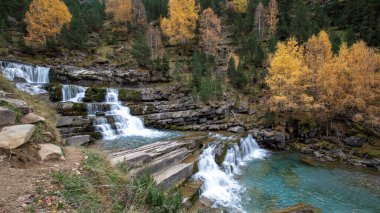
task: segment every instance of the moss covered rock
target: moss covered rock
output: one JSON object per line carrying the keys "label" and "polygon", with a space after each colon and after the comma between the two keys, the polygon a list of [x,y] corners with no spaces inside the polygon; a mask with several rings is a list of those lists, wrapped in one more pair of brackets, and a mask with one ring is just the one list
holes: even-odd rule
{"label": "moss covered rock", "polygon": [[64,116],[86,116],[87,114],[87,105],[84,103],[79,103],[65,102],[61,102],[63,103],[59,103],[57,107],[58,112]]}
{"label": "moss covered rock", "polygon": [[120,89],[119,92],[119,100],[124,101],[141,101],[142,99],[142,95],[140,91],[133,89]]}
{"label": "moss covered rock", "polygon": [[106,99],[105,98],[107,92],[108,91],[104,88],[91,87],[86,90],[84,101],[87,102],[102,102]]}
{"label": "moss covered rock", "polygon": [[50,85],[48,88],[50,92],[50,97],[49,97],[51,101],[62,101],[62,85]]}

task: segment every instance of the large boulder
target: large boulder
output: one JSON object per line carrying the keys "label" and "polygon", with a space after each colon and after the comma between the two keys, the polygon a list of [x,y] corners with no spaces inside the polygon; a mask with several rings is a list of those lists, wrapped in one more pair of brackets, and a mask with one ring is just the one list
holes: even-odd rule
{"label": "large boulder", "polygon": [[355,147],[360,147],[364,144],[363,143],[367,142],[367,137],[366,137],[363,135],[357,134],[359,135],[349,137],[344,139],[344,143],[348,145],[348,146]]}
{"label": "large boulder", "polygon": [[65,139],[66,143],[71,146],[78,146],[83,145],[89,142],[90,142],[90,135],[80,135],[71,137]]}
{"label": "large boulder", "polygon": [[16,113],[8,108],[0,107],[0,126],[7,125],[11,125],[15,124],[16,120]]}
{"label": "large boulder", "polygon": [[0,133],[0,148],[9,149],[13,149],[18,147],[22,145],[30,140],[35,130],[35,126],[30,124],[26,124],[22,125],[17,125],[8,127],[4,127]]}
{"label": "large boulder", "polygon": [[6,98],[0,98],[0,103],[3,102],[4,102],[9,105],[23,113],[27,114],[27,113],[31,112],[31,109],[26,102],[18,99]]}
{"label": "large boulder", "polygon": [[41,122],[45,122],[45,118],[44,118],[33,113],[28,113],[28,114],[21,118],[21,123],[26,124],[31,124]]}
{"label": "large boulder", "polygon": [[38,152],[39,156],[43,161],[46,160],[50,160],[55,159],[64,160],[63,153],[61,147],[58,146],[54,144],[50,144],[49,143],[45,144],[39,144],[39,146],[40,150]]}

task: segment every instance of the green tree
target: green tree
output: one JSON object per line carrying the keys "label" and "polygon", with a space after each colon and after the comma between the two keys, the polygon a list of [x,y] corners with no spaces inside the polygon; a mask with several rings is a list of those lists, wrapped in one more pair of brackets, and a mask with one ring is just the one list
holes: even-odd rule
{"label": "green tree", "polygon": [[309,6],[305,4],[305,2],[301,0],[297,0],[294,4],[292,9],[291,11],[290,25],[289,29],[290,33],[291,36],[295,36],[299,41],[303,42],[307,40],[310,36],[319,31],[318,29],[316,30],[315,22],[313,21],[312,16],[312,12],[309,7]]}
{"label": "green tree", "polygon": [[143,0],[143,3],[147,11],[148,21],[152,21],[157,20],[161,17],[166,17],[168,14],[168,0]]}
{"label": "green tree", "polygon": [[139,66],[146,67],[150,66],[152,62],[151,59],[151,49],[148,44],[145,36],[141,35],[140,35],[138,36],[137,36],[132,45],[131,52],[132,55],[137,62]]}

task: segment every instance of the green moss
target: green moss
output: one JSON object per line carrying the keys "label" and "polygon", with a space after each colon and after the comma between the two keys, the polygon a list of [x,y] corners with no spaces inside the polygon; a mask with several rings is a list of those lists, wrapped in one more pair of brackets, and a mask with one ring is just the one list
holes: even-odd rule
{"label": "green moss", "polygon": [[62,85],[52,84],[50,84],[48,88],[49,91],[51,91],[50,94],[50,100],[55,101],[62,101]]}
{"label": "green moss", "polygon": [[104,88],[91,87],[86,90],[84,101],[87,102],[102,102],[106,99],[105,98],[107,92],[108,91]]}
{"label": "green moss", "polygon": [[60,113],[64,116],[86,116],[87,114],[87,105],[84,103],[72,103],[71,102],[72,106],[70,109],[65,110],[61,110]]}
{"label": "green moss", "polygon": [[290,145],[296,150],[302,150],[302,147],[303,149],[306,145],[307,147],[307,145],[303,143],[294,142]]}
{"label": "green moss", "polygon": [[141,101],[142,97],[141,92],[137,90],[131,89],[120,89],[119,92],[119,100],[124,101]]}
{"label": "green moss", "polygon": [[331,143],[330,143],[327,141],[322,141],[317,144],[317,145],[323,149],[328,150],[334,149],[335,147],[335,145]]}

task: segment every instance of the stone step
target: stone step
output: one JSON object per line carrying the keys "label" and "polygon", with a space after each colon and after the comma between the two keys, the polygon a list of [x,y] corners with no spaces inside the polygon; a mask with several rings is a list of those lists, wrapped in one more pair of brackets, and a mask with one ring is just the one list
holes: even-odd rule
{"label": "stone step", "polygon": [[191,163],[188,163],[184,164],[178,164],[171,167],[158,174],[154,175],[154,178],[158,186],[162,187],[164,190],[168,190],[170,188],[174,186],[181,181],[186,179],[192,175],[193,171],[193,164]]}
{"label": "stone step", "polygon": [[201,187],[203,183],[203,181],[199,180],[189,180],[181,189],[181,193],[183,198],[183,202],[185,205],[186,206],[190,206],[198,199]]}
{"label": "stone step", "polygon": [[151,163],[150,163],[145,166],[134,169],[131,170],[129,174],[132,176],[136,176],[140,175],[146,170],[150,172],[150,174],[154,175],[159,173],[166,168],[167,168],[175,164],[180,162],[188,156],[190,152],[187,148],[182,148],[168,153],[153,159]]}

